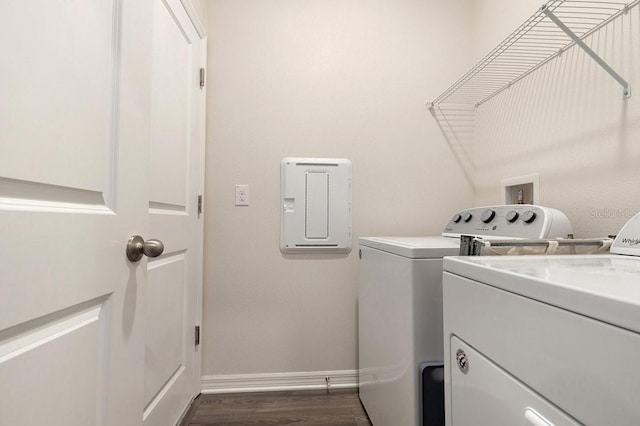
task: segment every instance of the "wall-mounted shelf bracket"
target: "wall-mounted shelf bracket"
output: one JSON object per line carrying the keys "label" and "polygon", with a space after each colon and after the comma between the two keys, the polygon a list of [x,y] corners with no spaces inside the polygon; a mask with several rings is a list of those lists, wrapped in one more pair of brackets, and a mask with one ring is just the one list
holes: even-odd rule
{"label": "wall-mounted shelf bracket", "polygon": [[[631,88],[629,83],[623,78],[597,54],[588,46],[549,9],[546,4],[539,9],[543,13],[554,23],[578,46],[582,49],[599,65],[609,74],[622,86],[624,98],[631,98]],[[628,11],[628,5],[626,7]]]}

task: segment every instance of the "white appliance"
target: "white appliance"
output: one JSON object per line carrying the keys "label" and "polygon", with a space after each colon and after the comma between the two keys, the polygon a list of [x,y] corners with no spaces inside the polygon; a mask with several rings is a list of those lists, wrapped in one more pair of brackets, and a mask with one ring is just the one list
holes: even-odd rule
{"label": "white appliance", "polygon": [[444,260],[445,401],[447,426],[524,425],[528,426],[591,425],[638,426],[640,421],[640,370],[636,368],[640,359],[640,214],[627,223],[614,242],[609,255],[506,256],[453,257]]}
{"label": "white appliance", "polygon": [[[359,313],[359,390],[360,398],[374,426],[415,426],[423,424],[437,424],[444,413],[442,402],[438,408],[437,399],[428,398],[426,406],[422,403],[419,372],[421,363],[441,364],[443,360],[442,311],[442,262],[444,256],[458,255],[459,249],[459,238],[462,233],[500,238],[518,237],[527,238],[565,237],[572,232],[570,223],[564,214],[556,210],[538,206],[524,205],[508,205],[469,209],[455,214],[445,228],[442,236],[416,237],[360,238]],[[423,417],[422,406],[428,407]],[[435,368],[432,373],[437,376],[438,372]]]}

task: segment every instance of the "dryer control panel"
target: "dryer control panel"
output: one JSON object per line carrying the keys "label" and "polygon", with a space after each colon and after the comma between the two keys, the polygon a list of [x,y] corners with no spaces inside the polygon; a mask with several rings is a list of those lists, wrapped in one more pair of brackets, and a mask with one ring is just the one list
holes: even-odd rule
{"label": "dryer control panel", "polygon": [[566,215],[558,210],[541,206],[521,204],[503,205],[470,208],[457,213],[453,216],[443,231],[442,236],[449,237],[460,237],[460,235],[470,235],[486,237],[503,238],[566,238],[573,233],[571,225]]}

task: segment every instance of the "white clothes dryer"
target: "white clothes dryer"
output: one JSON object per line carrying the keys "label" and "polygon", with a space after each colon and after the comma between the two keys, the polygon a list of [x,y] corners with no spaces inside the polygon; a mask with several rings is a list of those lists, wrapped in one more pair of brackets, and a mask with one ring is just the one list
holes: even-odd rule
{"label": "white clothes dryer", "polygon": [[630,220],[617,237],[609,255],[506,256],[452,257],[444,260],[445,401],[447,426],[524,425],[528,426],[589,425],[636,426],[640,424],[640,370],[635,368],[640,355],[640,214]]}
{"label": "white clothes dryer", "polygon": [[[573,232],[566,216],[558,210],[533,205],[508,205],[473,208],[455,214],[445,228],[441,236],[425,237],[372,237],[359,239],[360,256],[359,291],[359,389],[360,398],[374,426],[397,426],[444,425],[442,306],[442,257],[458,255],[460,235],[465,234],[496,238],[540,238],[565,237]],[[427,380],[421,384],[421,373]]]}

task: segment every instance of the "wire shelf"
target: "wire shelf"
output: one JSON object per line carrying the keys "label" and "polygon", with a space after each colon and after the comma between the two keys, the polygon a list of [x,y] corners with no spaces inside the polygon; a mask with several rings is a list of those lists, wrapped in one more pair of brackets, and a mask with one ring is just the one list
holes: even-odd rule
{"label": "wire shelf", "polygon": [[584,50],[623,86],[623,95],[627,98],[631,96],[630,85],[589,48],[582,40],[608,23],[638,4],[640,0],[629,3],[610,1],[552,0],[545,4],[502,42],[452,85],[433,101],[428,104],[431,109],[442,104],[473,105],[477,107],[498,94],[554,58],[573,45],[577,44]]}

